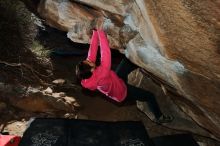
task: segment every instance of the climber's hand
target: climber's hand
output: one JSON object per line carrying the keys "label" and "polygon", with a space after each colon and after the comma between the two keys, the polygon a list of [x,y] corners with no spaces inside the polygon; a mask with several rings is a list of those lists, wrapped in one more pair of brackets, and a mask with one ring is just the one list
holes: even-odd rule
{"label": "climber's hand", "polygon": [[102,17],[98,17],[100,18],[97,18],[96,22],[96,26],[95,29],[99,30],[103,30],[104,19]]}

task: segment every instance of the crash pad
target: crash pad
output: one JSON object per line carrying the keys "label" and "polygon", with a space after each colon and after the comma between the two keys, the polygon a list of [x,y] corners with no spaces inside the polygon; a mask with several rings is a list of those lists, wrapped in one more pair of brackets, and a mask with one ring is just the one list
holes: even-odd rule
{"label": "crash pad", "polygon": [[50,119],[38,118],[33,121],[24,133],[23,137],[19,146],[131,146],[129,145],[136,146],[153,146],[150,140],[147,132],[142,122],[138,121],[125,121],[111,122],[99,121],[87,120],[65,119]]}

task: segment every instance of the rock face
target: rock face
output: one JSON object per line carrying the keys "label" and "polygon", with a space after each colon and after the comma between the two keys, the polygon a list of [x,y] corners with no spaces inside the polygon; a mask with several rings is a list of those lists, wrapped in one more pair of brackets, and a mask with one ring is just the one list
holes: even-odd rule
{"label": "rock face", "polygon": [[[31,112],[57,112],[55,111],[75,112],[75,109],[79,107],[77,102],[74,97],[72,97],[66,96],[64,92],[53,92],[51,88],[49,86],[47,89],[43,90],[39,88],[27,87],[16,85],[5,84],[0,82],[0,92],[1,94],[0,99],[4,101],[6,101],[11,105],[20,109]],[[7,106],[5,103],[0,101],[0,112],[6,108]]]}
{"label": "rock face", "polygon": [[42,0],[38,7],[38,11],[41,16],[51,26],[67,32],[67,37],[75,42],[88,43],[91,35],[91,29],[101,21],[104,25],[104,28],[107,32],[111,47],[117,49],[121,49],[125,48],[125,55],[133,62],[143,68],[161,81],[160,83],[168,90],[176,94],[181,95],[173,98],[174,102],[186,113],[201,126],[206,129],[217,138],[220,138],[220,43],[220,1],[198,0],[143,0],[115,0],[114,2],[103,0],[74,0],[70,1],[66,0]]}

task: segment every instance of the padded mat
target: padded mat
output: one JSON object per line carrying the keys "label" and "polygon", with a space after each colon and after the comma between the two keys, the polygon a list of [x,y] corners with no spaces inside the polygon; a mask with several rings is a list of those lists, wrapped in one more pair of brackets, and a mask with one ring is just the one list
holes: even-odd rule
{"label": "padded mat", "polygon": [[200,146],[197,143],[190,134],[178,134],[174,135],[171,135],[163,136],[152,138],[153,142],[155,145],[156,146]]}
{"label": "padded mat", "polygon": [[63,119],[48,119],[38,118],[33,121],[24,133],[23,137],[19,146],[152,146],[151,142],[148,135],[142,122],[131,121],[113,122],[94,121],[88,120]]}

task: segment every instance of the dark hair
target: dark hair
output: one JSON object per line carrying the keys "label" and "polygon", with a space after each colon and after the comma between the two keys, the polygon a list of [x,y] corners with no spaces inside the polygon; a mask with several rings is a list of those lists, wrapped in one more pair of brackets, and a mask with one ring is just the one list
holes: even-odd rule
{"label": "dark hair", "polygon": [[77,65],[76,66],[76,73],[77,79],[81,81],[81,80],[90,78],[92,76],[92,72],[91,71],[92,67],[88,64],[87,64],[82,61]]}

